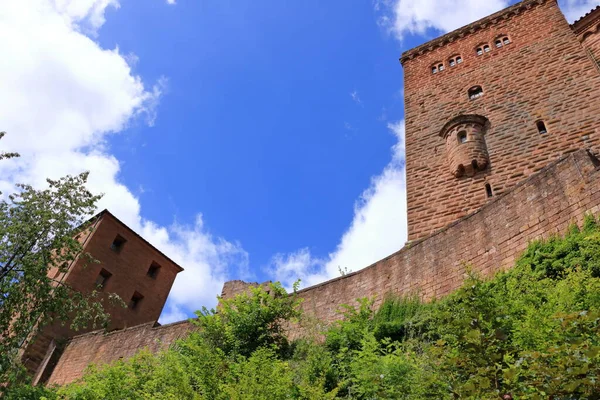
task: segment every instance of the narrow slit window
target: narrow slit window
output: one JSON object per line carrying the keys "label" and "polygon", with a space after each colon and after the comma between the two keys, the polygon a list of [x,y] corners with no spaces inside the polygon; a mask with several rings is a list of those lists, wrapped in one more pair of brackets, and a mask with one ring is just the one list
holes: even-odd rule
{"label": "narrow slit window", "polygon": [[497,48],[501,48],[503,45],[503,44],[502,40],[498,39],[495,42],[495,44]]}
{"label": "narrow slit window", "polygon": [[483,54],[483,50],[480,46],[479,48],[477,48],[476,52],[478,56],[481,56]]}
{"label": "narrow slit window", "polygon": [[470,89],[469,88],[468,95],[469,99],[472,100],[476,99],[482,96],[483,96],[483,90],[481,86],[475,86]]}
{"label": "narrow slit window", "polygon": [[486,183],[485,186],[486,194],[488,198],[489,198],[493,197],[493,193],[491,185],[488,183]]}
{"label": "narrow slit window", "polygon": [[459,55],[456,59],[456,63],[459,64],[463,63],[462,62],[462,59]]}
{"label": "narrow slit window", "polygon": [[137,309],[138,308],[140,303],[144,297],[144,296],[139,293],[140,292],[135,291],[129,303],[129,308],[133,310]]}
{"label": "narrow slit window", "polygon": [[491,51],[491,49],[489,45],[484,45],[483,48],[484,52],[486,52],[486,53]]}
{"label": "narrow slit window", "polygon": [[159,271],[161,267],[160,265],[155,262],[153,262],[149,268],[146,275],[154,279],[158,276]]}
{"label": "narrow slit window", "polygon": [[112,275],[111,273],[104,269],[102,269],[99,274],[95,282],[95,286],[100,290],[101,290],[105,287],[106,283],[108,280]]}
{"label": "narrow slit window", "polygon": [[547,134],[548,132],[546,126],[544,122],[540,120],[541,121],[537,121],[536,124],[539,134]]}
{"label": "narrow slit window", "polygon": [[457,139],[459,144],[462,144],[467,142],[467,132],[465,131],[460,131],[457,135]]}
{"label": "narrow slit window", "polygon": [[126,242],[126,241],[122,236],[118,235],[117,235],[113,241],[110,247],[111,249],[112,250],[116,252],[120,252]]}

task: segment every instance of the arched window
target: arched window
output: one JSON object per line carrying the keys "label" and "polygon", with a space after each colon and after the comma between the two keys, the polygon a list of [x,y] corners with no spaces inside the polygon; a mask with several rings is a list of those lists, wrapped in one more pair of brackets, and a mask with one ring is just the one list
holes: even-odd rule
{"label": "arched window", "polygon": [[501,39],[496,39],[495,44],[497,48],[501,48],[503,45],[503,43]]}
{"label": "arched window", "polygon": [[480,56],[483,54],[483,47],[478,47],[476,50],[477,55]]}
{"label": "arched window", "polygon": [[438,69],[440,72],[444,70],[445,68],[444,64],[439,64],[438,67]]}
{"label": "arched window", "polygon": [[488,53],[488,52],[492,51],[491,50],[490,46],[486,44],[486,45],[483,46],[483,48],[484,52]]}
{"label": "arched window", "polygon": [[438,72],[437,66],[432,66],[431,70],[432,74],[437,74]]}
{"label": "arched window", "polygon": [[461,64],[462,62],[463,61],[461,56],[457,56],[456,58],[456,62],[457,64]]}
{"label": "arched window", "polygon": [[478,85],[473,87],[468,90],[468,96],[470,100],[473,100],[483,96],[483,90],[481,86]]}
{"label": "arched window", "polygon": [[462,144],[467,142],[467,132],[465,131],[459,131],[457,135],[457,139],[459,144]]}
{"label": "arched window", "polygon": [[544,122],[542,120],[538,120],[536,123],[536,126],[538,130],[539,134],[547,134],[548,132]]}
{"label": "arched window", "polygon": [[456,66],[456,62],[455,59],[450,59],[449,61],[449,65],[450,67],[454,67]]}
{"label": "arched window", "polygon": [[508,45],[512,43],[511,42],[509,38],[507,37],[503,37],[502,41],[504,45]]}

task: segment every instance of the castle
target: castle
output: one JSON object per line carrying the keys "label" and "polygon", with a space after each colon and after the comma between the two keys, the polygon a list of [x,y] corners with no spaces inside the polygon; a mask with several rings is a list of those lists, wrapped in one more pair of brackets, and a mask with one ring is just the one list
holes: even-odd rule
{"label": "castle", "polygon": [[[419,293],[425,300],[443,296],[458,288],[464,279],[466,263],[485,276],[510,267],[530,241],[565,231],[570,223],[580,221],[586,213],[600,213],[600,120],[600,6],[570,25],[554,0],[525,0],[406,52],[400,57],[405,79],[406,165],[409,243],[399,251],[362,270],[301,290],[304,311],[327,323],[336,320],[339,304],[351,304],[358,298],[373,296],[380,302],[385,293],[404,295]],[[77,334],[56,326],[45,328],[22,349],[22,359],[33,374],[35,383],[66,384],[81,376],[86,366],[130,357],[144,347],[156,352],[194,329],[188,321],[161,326],[156,322],[180,267],[106,211],[99,215],[84,240],[85,249],[102,263],[87,270],[73,267],[64,279],[81,290],[90,290],[99,283],[108,292],[115,292],[130,303],[127,309],[114,311],[111,330]],[[226,282],[222,295],[226,298],[246,290],[249,284],[239,281]]]}

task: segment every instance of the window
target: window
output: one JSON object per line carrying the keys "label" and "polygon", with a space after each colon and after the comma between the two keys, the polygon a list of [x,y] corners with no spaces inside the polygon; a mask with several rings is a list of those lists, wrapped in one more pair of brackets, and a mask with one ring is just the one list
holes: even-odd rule
{"label": "window", "polygon": [[504,37],[502,40],[504,45],[507,45],[511,43],[510,39],[508,37]]}
{"label": "window", "polygon": [[456,64],[455,59],[450,59],[449,64],[450,67],[454,67]]}
{"label": "window", "polygon": [[482,47],[478,47],[476,51],[477,55],[480,56],[483,54],[483,50]]}
{"label": "window", "polygon": [[462,144],[467,142],[467,132],[465,131],[460,131],[457,135],[457,139],[459,144]]}
{"label": "window", "polygon": [[483,46],[484,53],[485,51],[486,53],[491,51],[491,50],[490,46],[486,44],[486,45]]}
{"label": "window", "polygon": [[481,86],[475,86],[470,89],[469,88],[468,95],[470,100],[473,100],[483,96],[483,90]]}
{"label": "window", "polygon": [[456,57],[456,62],[457,64],[461,64],[462,62],[462,58],[459,56]]}
{"label": "window", "polygon": [[133,310],[134,310],[138,308],[141,301],[144,297],[144,296],[139,293],[140,292],[135,291],[129,303],[129,308]]}
{"label": "window", "polygon": [[95,282],[95,286],[100,290],[104,288],[107,281],[112,275],[111,273],[104,269],[102,269],[99,274]]}
{"label": "window", "polygon": [[536,122],[536,124],[539,134],[547,134],[548,132],[544,122],[540,120]]}
{"label": "window", "polygon": [[501,39],[497,39],[495,42],[495,44],[497,48],[501,48],[503,45],[503,43]]}
{"label": "window", "polygon": [[126,241],[122,236],[118,235],[117,235],[115,239],[113,241],[110,247],[111,249],[112,250],[116,252],[120,252],[126,242]]}
{"label": "window", "polygon": [[150,278],[156,279],[157,276],[161,267],[160,265],[153,261],[147,272],[147,276],[152,277]]}
{"label": "window", "polygon": [[438,69],[440,72],[444,70],[445,68],[446,67],[442,64],[439,64],[438,67]]}
{"label": "window", "polygon": [[491,185],[488,183],[485,184],[486,194],[488,198],[489,198],[493,197],[493,193]]}
{"label": "window", "polygon": [[438,72],[437,66],[433,66],[432,69],[432,74],[437,74]]}

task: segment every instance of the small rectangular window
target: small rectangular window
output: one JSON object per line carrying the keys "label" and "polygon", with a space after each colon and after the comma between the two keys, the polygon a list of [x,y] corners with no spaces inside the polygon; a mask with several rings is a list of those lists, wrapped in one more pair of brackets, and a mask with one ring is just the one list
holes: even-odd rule
{"label": "small rectangular window", "polygon": [[116,252],[120,252],[126,242],[126,241],[122,236],[118,235],[117,235],[113,241],[110,247],[111,249],[112,250]]}
{"label": "small rectangular window", "polygon": [[133,310],[137,309],[138,308],[140,303],[144,297],[144,296],[139,293],[140,292],[135,291],[129,303],[129,308]]}
{"label": "small rectangular window", "polygon": [[153,262],[149,268],[147,272],[147,276],[152,277],[150,278],[156,279],[157,276],[161,267],[160,265],[159,265],[155,262]]}
{"label": "small rectangular window", "polygon": [[487,197],[489,198],[493,197],[493,193],[491,185],[488,182],[485,186],[486,192]]}
{"label": "small rectangular window", "polygon": [[542,121],[537,121],[536,124],[539,134],[547,134],[547,129],[544,122]]}
{"label": "small rectangular window", "polygon": [[112,275],[111,273],[104,269],[102,269],[99,274],[96,280],[95,285],[99,290],[102,290],[105,286],[107,281]]}

